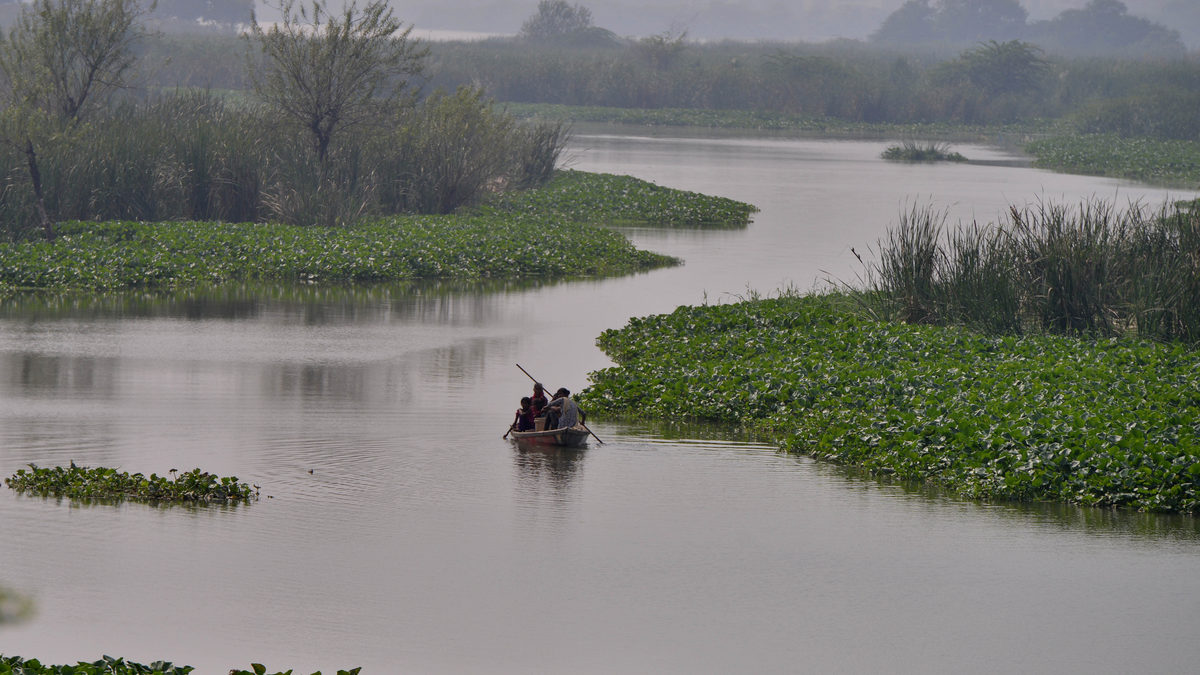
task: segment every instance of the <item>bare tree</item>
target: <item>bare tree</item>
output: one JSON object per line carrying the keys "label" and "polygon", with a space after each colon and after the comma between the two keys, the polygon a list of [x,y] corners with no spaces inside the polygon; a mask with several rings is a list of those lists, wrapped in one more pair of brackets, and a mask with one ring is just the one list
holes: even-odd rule
{"label": "bare tree", "polygon": [[313,0],[311,6],[300,5],[294,0],[284,0],[280,7],[282,18],[277,24],[265,27],[252,18],[252,38],[260,47],[264,61],[260,67],[251,66],[251,78],[255,92],[279,114],[308,131],[319,162],[324,164],[333,138],[339,131],[379,116],[380,108],[399,99],[408,86],[410,79],[422,73],[428,50],[410,37],[411,26],[405,28],[384,0],[374,0],[360,10],[355,2],[350,2],[339,15],[330,12],[326,0]]}
{"label": "bare tree", "polygon": [[45,208],[35,141],[41,127],[70,127],[109,93],[126,85],[125,78],[136,61],[134,45],[145,33],[140,20],[154,6],[146,7],[133,0],[34,0],[24,10],[0,47],[0,67],[8,100],[3,111],[3,135],[10,142],[19,145],[25,154],[39,218],[47,237],[54,237],[53,224]]}

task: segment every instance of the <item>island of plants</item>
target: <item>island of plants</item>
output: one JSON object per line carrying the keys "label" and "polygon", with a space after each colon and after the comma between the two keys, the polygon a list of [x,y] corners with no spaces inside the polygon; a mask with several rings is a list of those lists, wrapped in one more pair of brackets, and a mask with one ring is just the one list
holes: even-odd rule
{"label": "island of plants", "polygon": [[1135,207],[1120,213],[1104,202],[1069,208],[1050,204],[1012,211],[1009,221],[985,228],[974,225],[948,230],[933,208],[913,208],[879,245],[878,260],[867,264],[866,287],[841,294],[748,301],[726,306],[681,307],[672,314],[639,319],[600,335],[599,344],[618,365],[592,374],[593,385],[582,394],[588,408],[609,413],[698,418],[766,430],[785,448],[902,479],[934,483],[970,497],[1004,500],[1042,500],[1187,513],[1200,513],[1200,285],[1200,213],[1185,204],[1155,212]]}
{"label": "island of plants", "polygon": [[0,283],[10,289],[86,289],[162,288],[241,281],[354,282],[424,279],[561,278],[623,274],[678,262],[673,258],[636,249],[622,235],[596,225],[613,222],[744,228],[754,207],[730,200],[665,188],[633,178],[565,171],[543,188],[506,194],[493,205],[449,215],[390,216],[347,227],[309,227],[279,224],[237,224],[210,222],[76,222],[60,224],[55,240],[30,239],[0,244]]}
{"label": "island of plants", "polygon": [[867,469],[880,476],[938,484],[967,497],[1000,500],[1044,500],[1189,513],[1200,512],[1200,353],[1183,345],[1123,339],[1035,335],[986,335],[959,328],[902,324],[865,317],[856,299],[835,295],[754,300],[729,305],[682,307],[670,314],[633,319],[623,329],[604,332],[597,343],[619,365],[590,374],[593,383],[581,396],[589,411],[670,418],[697,418],[766,430],[787,450]]}
{"label": "island of plants", "polygon": [[922,143],[910,140],[906,140],[898,145],[891,145],[880,154],[884,160],[911,162],[966,162],[967,158],[960,153],[951,150],[948,143],[930,142]]}
{"label": "island of plants", "polygon": [[[42,664],[39,660],[0,655],[0,675],[186,675],[196,669],[191,666],[177,666],[167,661],[156,661],[149,664],[143,664],[123,659],[106,656],[94,662],[79,662],[74,665],[56,665]],[[228,671],[230,675],[267,675],[267,668],[260,664],[252,664],[251,669],[236,669]],[[361,669],[357,667],[349,670],[339,669],[336,675],[358,675]],[[273,675],[292,675],[291,669],[270,674]],[[310,675],[321,675],[321,671],[316,671]]]}
{"label": "island of plants", "polygon": [[233,477],[222,477],[196,469],[181,473],[174,469],[170,470],[170,477],[137,473],[131,474],[112,468],[78,466],[72,461],[68,467],[41,467],[31,464],[29,470],[21,469],[5,480],[7,486],[17,492],[43,496],[63,497],[79,500],[116,501],[129,500],[153,503],[208,504],[225,504],[244,503],[257,498],[257,490]]}

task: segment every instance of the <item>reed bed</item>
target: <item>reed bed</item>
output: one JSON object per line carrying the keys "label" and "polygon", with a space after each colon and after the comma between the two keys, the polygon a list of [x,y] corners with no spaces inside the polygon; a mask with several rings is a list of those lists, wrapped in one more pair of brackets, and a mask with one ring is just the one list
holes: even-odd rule
{"label": "reed bed", "polygon": [[[103,116],[36,140],[46,206],[54,221],[167,220],[258,222],[270,220],[299,225],[347,225],[365,217],[413,213],[445,213],[480,202],[495,191],[511,186],[528,187],[548,181],[566,140],[567,128],[563,122],[520,122],[496,107],[476,90],[463,90],[451,95],[440,95],[348,134],[329,153],[328,162],[314,162],[311,148],[258,107],[207,92],[183,91],[118,105]],[[34,229],[34,194],[21,147],[0,143],[0,165],[8,168],[0,177],[0,224],[11,239],[30,235]]]}
{"label": "reed bed", "polygon": [[1108,201],[1092,200],[1074,207],[1045,203],[1011,209],[1005,222],[987,226],[974,223],[947,229],[945,213],[928,206],[916,206],[901,214],[899,221],[878,244],[878,259],[868,263],[862,298],[879,315],[911,323],[962,324],[982,330],[1019,333],[1039,330],[1059,334],[1129,335],[1156,340],[1200,341],[1200,211],[1181,204],[1154,210],[1135,204],[1121,211]]}

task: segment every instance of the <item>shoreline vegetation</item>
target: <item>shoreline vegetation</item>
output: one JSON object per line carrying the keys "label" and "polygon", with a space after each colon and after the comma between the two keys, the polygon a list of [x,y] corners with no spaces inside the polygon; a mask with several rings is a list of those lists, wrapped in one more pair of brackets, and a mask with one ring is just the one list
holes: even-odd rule
{"label": "shoreline vegetation", "polygon": [[900,148],[911,142],[921,146],[940,146],[954,141],[992,145],[1031,156],[1034,166],[1058,172],[1133,180],[1166,187],[1200,189],[1200,141],[1123,135],[1112,133],[1079,133],[1065,120],[1033,120],[1000,124],[972,124],[957,122],[914,123],[860,122],[765,111],[665,109],[630,109],[552,104],[526,104],[504,103],[502,108],[517,117],[570,124],[615,125],[656,128],[720,130],[730,132],[758,132],[830,139],[921,139],[926,142],[901,141]]}
{"label": "shoreline vegetation", "polygon": [[23,240],[0,244],[0,297],[27,290],[73,290],[167,289],[253,280],[305,283],[401,281],[419,279],[464,280],[534,278],[555,279],[624,274],[680,263],[671,257],[636,249],[626,238],[602,225],[639,223],[652,226],[745,228],[756,208],[732,200],[667,188],[629,177],[561,170],[543,187],[504,194],[489,204],[448,215],[391,216],[344,227],[319,227],[276,224],[171,222],[147,223],[129,221],[60,223],[55,240]]}
{"label": "shoreline vegetation", "polygon": [[866,317],[860,299],[846,295],[784,296],[725,305],[681,307],[669,314],[632,319],[624,328],[605,331],[597,342],[617,365],[591,374],[592,385],[581,394],[581,403],[595,413],[709,420],[764,431],[785,450],[867,470],[878,479],[912,481],[940,486],[965,498],[1006,501],[1057,501],[1082,505],[1196,514],[1200,507],[1200,352],[1183,344],[1085,336],[986,334],[959,327],[906,324]]}
{"label": "shoreline vegetation", "polygon": [[633,319],[624,328],[603,332],[597,343],[618,365],[592,374],[580,401],[598,413],[709,420],[766,432],[785,450],[864,469],[876,476],[936,485],[967,498],[1009,501],[1044,501],[1189,514],[1200,513],[1200,226],[1200,210],[1186,202],[1154,211],[1134,206],[1123,212],[1098,200],[1072,208],[1051,204],[1011,210],[1007,223],[946,227],[944,212],[916,206],[878,244],[877,260],[866,261],[861,285],[809,296],[787,293],[776,299],[752,298],[734,305],[681,307],[672,314]]}

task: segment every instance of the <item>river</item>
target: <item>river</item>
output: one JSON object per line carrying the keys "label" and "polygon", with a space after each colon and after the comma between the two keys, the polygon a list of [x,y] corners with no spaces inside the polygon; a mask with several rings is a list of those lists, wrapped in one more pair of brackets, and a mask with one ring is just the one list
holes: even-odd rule
{"label": "river", "polygon": [[131,294],[99,299],[21,299],[0,308],[0,474],[7,476],[28,463],[105,465],[146,473],[198,467],[262,486],[259,502],[228,508],[81,505],[0,492],[0,584],[33,598],[37,614],[22,624],[0,626],[0,652],[60,663],[117,655],[144,663],[165,658],[215,675],[256,662],[298,673],[361,666],[368,675],[399,673],[1187,672],[1200,660],[1200,526],[1197,519],[1069,508],[978,504],[900,485],[887,485],[717,429],[593,420],[602,444],[568,457],[520,453],[501,437],[528,382],[516,362],[552,387],[581,388],[588,372],[610,364],[593,339],[633,316],[855,280],[861,270],[850,248],[866,256],[903,208],[931,202],[957,220],[992,221],[1012,204],[1104,198],[1160,205],[1168,193],[1136,184],[1036,171],[989,147],[955,147],[978,164],[902,165],[879,160],[885,142],[647,136],[608,132],[577,135],[567,157],[573,168],[632,174],[661,184],[749,201],[762,209],[746,231],[626,230],[637,245],[684,258],[686,265],[618,279],[469,288],[432,284],[364,288],[221,289],[168,298]]}

